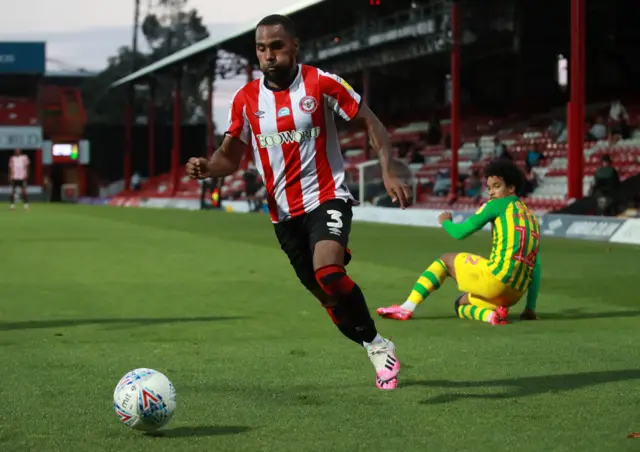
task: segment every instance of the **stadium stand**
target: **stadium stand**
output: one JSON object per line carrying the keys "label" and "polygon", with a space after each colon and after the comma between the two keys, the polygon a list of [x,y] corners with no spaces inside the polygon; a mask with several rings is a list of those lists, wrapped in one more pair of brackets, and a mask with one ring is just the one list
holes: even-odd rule
{"label": "stadium stand", "polygon": [[[557,144],[544,128],[512,134],[506,129],[498,130],[496,135],[476,135],[465,141],[460,152],[459,168],[462,175],[471,167],[477,167],[493,159],[494,139],[497,135],[524,170],[526,155],[533,145],[538,145],[545,158],[538,167],[533,168],[540,184],[527,200],[531,207],[541,212],[555,210],[565,205],[567,201],[567,144]],[[430,124],[426,122],[413,122],[389,128],[396,151],[396,157],[405,160],[415,173],[420,187],[417,205],[421,207],[438,208],[454,208],[458,210],[471,210],[484,200],[461,197],[452,204],[445,197],[433,195],[430,190],[439,170],[450,168],[451,150],[442,145],[424,145],[417,152],[424,157],[424,163],[411,163],[408,158],[399,155],[398,145],[420,143],[420,133],[426,133]],[[593,180],[593,175],[600,163],[600,156],[609,153],[622,179],[640,172],[640,138],[624,140],[611,145],[608,140],[585,142],[586,162],[584,184],[584,192],[588,193]],[[342,131],[340,139],[350,178],[349,183],[357,184],[357,165],[367,160],[363,148],[364,133]],[[172,190],[170,174],[163,174],[144,182],[140,191],[120,194],[121,196],[166,197]],[[223,199],[245,199],[243,175],[248,163],[247,157],[237,173],[225,179],[221,191]],[[201,190],[198,182],[190,180],[185,175],[181,180],[176,197],[199,199]],[[471,160],[477,139],[482,149],[482,159],[476,163]],[[469,121],[469,125],[474,127],[481,122]],[[447,130],[443,125],[443,133]]]}
{"label": "stadium stand", "polygon": [[[397,158],[411,168],[417,183],[417,207],[444,208],[460,210],[475,209],[485,199],[482,191],[473,196],[450,197],[434,188],[436,181],[445,177],[452,165],[450,112],[444,82],[450,71],[449,51],[452,32],[451,3],[436,0],[383,2],[383,7],[370,9],[336,0],[310,1],[298,9],[285,12],[304,25],[301,54],[304,61],[345,76],[387,124]],[[567,93],[541,69],[525,80],[517,70],[522,54],[529,52],[535,65],[534,48],[556,43],[557,36],[540,34],[537,20],[550,21],[547,17],[538,17],[547,6],[553,7],[553,1],[523,3],[521,14],[529,18],[518,32],[506,33],[500,24],[518,21],[512,10],[493,9],[492,20],[485,20],[488,3],[482,6],[470,1],[457,2],[466,12],[462,29],[471,31],[462,35],[464,51],[463,79],[467,90],[460,129],[462,141],[458,154],[458,172],[463,178],[496,156],[496,139],[506,147],[508,153],[523,169],[527,168],[527,155],[534,148],[545,157],[528,172],[533,190],[528,195],[528,205],[540,212],[558,210],[574,200],[568,199],[568,145],[566,139],[559,139],[566,116]],[[640,171],[640,137],[623,139],[613,136],[598,140],[586,135],[584,145],[583,193],[588,194],[602,155],[609,154],[622,179]],[[241,55],[254,65],[252,26],[247,26],[223,39],[204,41],[113,83],[114,87],[144,81],[150,74],[218,48]],[[198,182],[187,180],[183,166],[177,183],[169,173],[146,180],[138,192],[122,192],[121,196],[167,197],[198,198],[201,192]],[[359,165],[373,157],[367,153],[366,133],[345,128],[339,136],[348,170],[348,185],[356,187],[359,182]],[[248,160],[238,172],[224,180],[221,191],[223,199],[241,199],[245,196],[243,176]],[[585,121],[589,121],[595,111],[602,112],[610,106],[606,97],[596,97],[585,110]],[[640,108],[627,105],[630,128],[638,127]],[[434,145],[427,137],[434,126],[434,118],[439,118],[440,137]],[[558,17],[549,22],[549,29],[561,29],[568,17]],[[509,81],[522,86],[510,90],[502,89]],[[322,17],[336,18],[331,26],[323,25]],[[379,201],[377,193],[367,193],[366,200]],[[494,65],[510,69],[498,76]],[[483,107],[469,101],[472,91]],[[590,83],[594,86],[605,83],[591,76]],[[513,51],[515,39],[522,43],[517,52]],[[339,4],[341,15],[333,14]],[[554,123],[562,127],[554,131]],[[501,112],[487,114],[493,109]]]}
{"label": "stadium stand", "polygon": [[15,97],[4,97],[0,97],[0,124],[4,126],[31,126],[39,124],[38,111],[35,99]]}

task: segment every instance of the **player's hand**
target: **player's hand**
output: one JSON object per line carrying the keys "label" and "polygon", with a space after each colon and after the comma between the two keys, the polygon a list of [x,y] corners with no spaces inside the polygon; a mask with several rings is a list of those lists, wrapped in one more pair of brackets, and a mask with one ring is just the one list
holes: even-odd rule
{"label": "player's hand", "polygon": [[411,188],[406,184],[402,182],[393,174],[383,175],[383,181],[388,194],[394,203],[399,203],[401,208],[405,209],[413,204],[413,193]]}
{"label": "player's hand", "polygon": [[524,309],[520,315],[520,320],[539,320],[539,318],[535,311],[534,311],[530,309]]}
{"label": "player's hand", "polygon": [[208,169],[208,160],[205,158],[197,158],[193,157],[195,158],[190,158],[186,166],[186,170],[189,177],[193,179],[205,179],[211,176]]}
{"label": "player's hand", "polygon": [[442,212],[438,217],[438,221],[440,225],[442,225],[444,221],[451,220],[453,219],[452,214],[450,211],[444,211],[446,212]]}

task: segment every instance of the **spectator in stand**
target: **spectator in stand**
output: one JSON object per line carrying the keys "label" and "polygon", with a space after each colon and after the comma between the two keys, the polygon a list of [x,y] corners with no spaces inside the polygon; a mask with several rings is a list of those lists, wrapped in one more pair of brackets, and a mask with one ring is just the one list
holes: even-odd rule
{"label": "spectator in stand", "polygon": [[616,169],[612,165],[610,155],[606,154],[601,157],[602,166],[595,171],[594,181],[591,192],[591,195],[596,197],[597,203],[597,215],[614,215],[616,206],[615,203],[616,192],[620,185],[620,178]]}
{"label": "spectator in stand", "polygon": [[534,143],[531,149],[528,151],[525,163],[526,168],[529,169],[539,166],[541,161],[545,159],[544,154],[540,150],[539,145]]}
{"label": "spectator in stand", "polygon": [[407,157],[409,150],[409,143],[406,142],[402,142],[396,147],[397,151],[397,155],[399,159],[404,159]]}
{"label": "spectator in stand", "polygon": [[134,191],[140,191],[141,187],[142,179],[141,175],[136,171],[131,177],[130,184],[131,182],[131,186]]}
{"label": "spectator in stand", "polygon": [[606,139],[608,136],[607,126],[606,125],[603,116],[598,116],[591,124],[591,126],[585,139],[589,141],[594,141]]}
{"label": "spectator in stand", "polygon": [[451,186],[451,181],[449,171],[446,169],[440,169],[436,175],[436,179],[434,184],[433,193],[437,196],[445,196],[449,193]]}
{"label": "spectator in stand", "polygon": [[513,161],[514,159],[512,155],[508,150],[507,146],[502,143],[500,143],[500,147],[498,147],[500,153],[498,155],[497,159],[500,160],[506,160]]}
{"label": "spectator in stand", "polygon": [[262,184],[261,184],[254,197],[256,212],[264,211],[265,213],[269,213],[266,200],[267,200],[267,194],[266,187]]}
{"label": "spectator in stand", "polygon": [[435,115],[429,122],[429,125],[427,133],[426,140],[429,145],[436,145],[441,144],[442,138],[442,132],[440,122]]}
{"label": "spectator in stand", "polygon": [[617,122],[611,123],[611,138],[615,138],[615,142],[619,139],[627,139],[631,138],[631,128],[628,122],[628,116],[626,116],[620,111]]}
{"label": "spectator in stand", "polygon": [[613,100],[611,104],[609,112],[609,123],[613,124],[617,123],[621,118],[628,122],[629,118],[628,114],[625,108],[619,100]]}
{"label": "spectator in stand", "polygon": [[465,178],[464,183],[464,192],[465,196],[470,197],[476,199],[476,200],[480,198],[482,191],[482,180],[478,169],[470,168],[469,171],[468,177]]}
{"label": "spectator in stand", "polygon": [[494,159],[500,159],[513,160],[512,156],[509,152],[506,145],[496,136],[494,139]]}
{"label": "spectator in stand", "polygon": [[475,140],[474,144],[474,148],[471,154],[470,155],[470,160],[475,163],[479,162],[482,160],[482,156],[483,152],[479,140]]}
{"label": "spectator in stand", "polygon": [[533,170],[533,167],[530,167],[527,163],[525,170],[525,181],[522,194],[521,192],[521,197],[528,197],[536,189],[538,185],[538,181],[537,176]]}
{"label": "spectator in stand", "polygon": [[565,128],[564,122],[560,120],[556,119],[554,119],[550,125],[547,130],[550,134],[553,137],[558,138],[561,134],[562,132]]}
{"label": "spectator in stand", "polygon": [[556,141],[556,143],[560,144],[567,143],[568,141],[568,130],[566,126],[561,130],[561,131]]}
{"label": "spectator in stand", "polygon": [[[220,208],[219,190],[217,190],[220,180],[217,178],[207,178],[200,181],[201,187],[200,207],[202,211],[208,208],[206,202],[207,194],[209,194],[212,208]],[[213,198],[218,194],[218,200]]]}
{"label": "spectator in stand", "polygon": [[413,164],[419,163],[420,164],[424,164],[425,162],[425,157],[420,153],[418,148],[415,145],[410,151],[410,163]]}
{"label": "spectator in stand", "polygon": [[256,199],[256,195],[261,185],[258,180],[259,176],[257,169],[254,162],[250,161],[248,164],[247,170],[244,172],[243,177],[245,184],[245,190],[249,207],[249,212],[258,212],[260,209],[260,201]]}

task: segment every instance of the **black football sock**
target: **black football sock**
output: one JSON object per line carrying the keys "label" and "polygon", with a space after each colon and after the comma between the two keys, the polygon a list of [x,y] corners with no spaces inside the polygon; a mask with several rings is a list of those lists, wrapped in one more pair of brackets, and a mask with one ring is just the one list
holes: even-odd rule
{"label": "black football sock", "polygon": [[324,307],[327,311],[333,322],[341,333],[346,337],[359,345],[363,345],[359,332],[350,324],[349,320],[345,314],[345,309],[341,306],[336,306],[332,307]]}
{"label": "black football sock", "polygon": [[359,334],[359,338],[364,342],[371,343],[378,334],[375,323],[370,314],[364,295],[358,285],[354,284],[352,290],[348,295],[341,299],[341,303],[348,312],[354,329]]}
{"label": "black football sock", "polygon": [[358,285],[354,283],[346,273],[344,267],[336,265],[330,265],[318,269],[316,272],[316,278],[323,290],[329,295],[338,301],[342,317],[340,319],[339,324],[351,331],[356,332],[360,342],[372,342],[378,334],[373,320],[370,315],[364,296]]}

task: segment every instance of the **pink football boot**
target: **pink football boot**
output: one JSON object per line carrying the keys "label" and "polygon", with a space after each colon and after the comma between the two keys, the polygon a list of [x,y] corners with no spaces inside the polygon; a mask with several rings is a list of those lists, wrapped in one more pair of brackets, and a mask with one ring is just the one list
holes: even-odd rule
{"label": "pink football boot", "polygon": [[507,321],[508,313],[508,308],[507,308],[503,306],[499,306],[494,313],[491,320],[491,325],[504,325],[508,323]]}
{"label": "pink football boot", "polygon": [[410,320],[412,316],[413,312],[405,309],[398,305],[393,305],[390,307],[384,307],[378,308],[376,312],[381,316],[387,318],[398,320]]}
{"label": "pink football boot", "polygon": [[369,357],[376,370],[376,385],[378,389],[385,390],[391,390],[396,388],[398,383],[398,376],[400,369],[400,363],[395,355],[395,345],[390,340],[384,339],[382,341],[370,344],[365,346]]}

